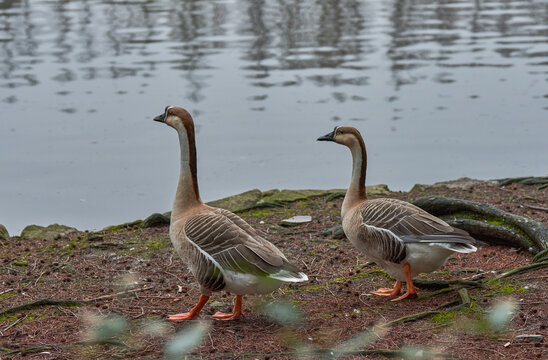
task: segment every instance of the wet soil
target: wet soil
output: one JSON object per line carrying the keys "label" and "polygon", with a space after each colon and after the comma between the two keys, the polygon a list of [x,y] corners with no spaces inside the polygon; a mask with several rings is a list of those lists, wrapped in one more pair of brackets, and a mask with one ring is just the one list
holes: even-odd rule
{"label": "wet soil", "polygon": [[[148,228],[129,226],[100,233],[70,232],[53,241],[12,238],[0,243],[0,310],[44,298],[57,299],[92,300],[84,304],[68,306],[42,306],[0,316],[0,358],[57,359],[161,359],[166,341],[189,323],[167,323],[165,315],[188,311],[199,298],[199,289],[185,265],[174,252],[169,240],[167,226]],[[332,348],[374,326],[403,316],[436,309],[456,298],[458,289],[431,296],[435,289],[421,287],[418,299],[395,302],[369,293],[380,287],[390,287],[394,283],[379,266],[369,263],[345,238],[335,239],[321,231],[340,223],[341,197],[328,201],[325,196],[278,207],[252,210],[239,214],[280,249],[309,275],[311,281],[285,286],[268,296],[245,296],[244,301],[245,316],[235,321],[210,321],[208,333],[192,352],[193,357],[207,359],[243,358],[260,359],[287,359],[296,348]],[[520,274],[478,287],[467,288],[472,304],[464,309],[393,325],[385,332],[361,344],[360,349],[382,349],[423,348],[456,356],[462,359],[532,359],[548,357],[547,274],[545,268]],[[486,181],[463,187],[451,188],[446,186],[418,187],[409,192],[396,192],[386,196],[411,201],[424,195],[438,195],[487,202],[515,214],[527,216],[548,224],[548,212],[537,209],[548,207],[548,189],[539,190],[534,186],[514,184],[502,188]],[[523,250],[508,247],[483,245],[474,254],[456,254],[437,272],[419,277],[428,280],[466,279],[476,276],[492,277],[501,271],[532,263],[533,255]],[[510,322],[508,330],[496,333],[481,327],[487,312],[497,302],[511,297],[519,306]],[[82,341],[93,340],[93,326],[97,326],[97,315],[114,316],[127,319],[127,328],[119,331],[120,336],[107,339],[110,344],[91,345]],[[303,317],[290,325],[283,325],[263,313],[260,304],[265,301],[288,304]],[[230,312],[234,295],[221,292],[213,295],[202,311],[202,320],[217,311]],[[289,228],[279,226],[280,220],[295,215],[311,215],[313,222]],[[521,334],[541,334],[546,339],[542,342],[517,341],[515,337]],[[112,295],[128,289],[137,289],[122,296]],[[364,358],[384,358],[376,353]]]}

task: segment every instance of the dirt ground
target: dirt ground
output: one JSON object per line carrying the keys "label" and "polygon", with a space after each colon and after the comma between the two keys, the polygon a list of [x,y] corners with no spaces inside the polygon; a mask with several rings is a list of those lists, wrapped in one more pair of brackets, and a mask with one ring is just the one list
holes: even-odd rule
{"label": "dirt ground", "polygon": [[[0,358],[57,359],[161,359],[167,339],[187,327],[189,323],[169,323],[164,320],[167,314],[188,311],[198,300],[199,290],[187,268],[173,251],[168,235],[168,226],[150,228],[132,226],[101,233],[71,232],[55,240],[22,240],[15,237],[0,243],[0,311],[43,298],[54,299],[93,300],[85,304],[60,304],[37,307],[0,316]],[[288,359],[297,348],[329,349],[336,346],[375,325],[420,312],[435,310],[458,297],[458,288],[435,295],[435,289],[421,287],[418,299],[393,302],[369,293],[380,287],[390,287],[394,282],[378,267],[371,264],[344,238],[334,239],[321,231],[340,223],[341,197],[326,202],[327,197],[319,197],[279,207],[246,211],[239,214],[285,253],[288,258],[308,274],[311,281],[285,286],[268,296],[245,296],[244,301],[245,317],[230,322],[210,321],[207,335],[192,352],[192,358],[215,359]],[[516,275],[478,287],[466,287],[472,304],[460,310],[446,312],[411,322],[399,322],[361,345],[360,350],[422,348],[464,359],[548,359],[547,273],[545,268]],[[416,188],[409,192],[394,192],[387,196],[411,201],[424,195],[439,195],[486,202],[512,213],[533,218],[548,225],[548,212],[534,208],[548,208],[548,187],[538,191],[536,186],[513,184],[502,188],[486,181],[465,188],[435,187]],[[456,254],[437,272],[418,277],[427,280],[467,279],[476,276],[494,277],[501,271],[532,263],[533,256],[528,252],[508,247],[484,245],[474,254]],[[519,305],[507,331],[494,333],[482,327],[489,309],[503,299],[512,299]],[[260,304],[266,300],[287,305],[303,318],[285,326],[265,315]],[[202,320],[217,311],[230,312],[234,296],[223,292],[214,294],[202,312]],[[117,319],[105,330],[118,334],[98,345],[89,343],[96,338],[93,332],[101,324],[100,315]],[[280,220],[295,215],[312,215],[312,223],[289,228],[279,226]],[[515,337],[522,334],[539,334],[545,337],[543,342],[519,341]],[[124,296],[112,295],[128,288],[137,289]],[[363,358],[385,358],[377,353]]]}

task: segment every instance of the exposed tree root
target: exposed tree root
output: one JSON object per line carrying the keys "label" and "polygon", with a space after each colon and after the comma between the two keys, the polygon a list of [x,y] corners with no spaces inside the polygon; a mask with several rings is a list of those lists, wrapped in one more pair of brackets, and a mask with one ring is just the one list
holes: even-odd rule
{"label": "exposed tree root", "polygon": [[34,301],[21,305],[5,309],[0,312],[0,316],[18,312],[43,306],[51,305],[56,306],[78,306],[89,303],[87,301],[68,299],[57,300],[55,299],[49,299],[41,299]]}
{"label": "exposed tree root", "polygon": [[504,278],[529,271],[541,268],[548,266],[548,261],[544,261],[542,262],[534,263],[520,267],[515,268],[505,272],[492,278],[486,279],[486,281],[491,282],[497,281],[503,278]]}
{"label": "exposed tree root", "polygon": [[439,289],[446,288],[452,285],[456,285],[476,287],[483,287],[483,285],[479,282],[471,280],[458,279],[450,280],[429,280],[417,278],[413,280],[414,285],[418,286],[420,288],[426,288]]}
{"label": "exposed tree root", "polygon": [[[224,353],[216,354],[226,358],[266,357],[283,356],[290,356],[296,358],[316,358],[327,359],[345,356],[355,356],[378,355],[390,358],[408,358],[414,354],[412,352],[403,350],[379,349],[374,349],[351,351],[339,351],[331,349],[316,349],[312,350],[299,352],[288,352],[266,353]],[[454,359],[459,358],[452,354],[430,352],[422,350],[423,357],[420,358],[438,358]]]}
{"label": "exposed tree root", "polygon": [[440,217],[451,225],[467,231],[474,237],[480,240],[496,244],[516,246],[535,253],[548,248],[548,227],[541,223],[529,218],[511,214],[491,205],[484,203],[458,199],[435,196],[430,196],[417,199],[413,203],[432,214]]}
{"label": "exposed tree root", "polygon": [[52,299],[46,298],[33,301],[28,303],[5,309],[0,312],[0,316],[13,313],[19,312],[25,310],[32,309],[43,306],[79,306],[84,305],[95,302],[95,301],[109,299],[115,297],[134,293],[140,291],[151,289],[151,287],[146,287],[142,288],[136,289],[131,289],[112,294],[105,295],[90,299],[85,300],[65,299]]}

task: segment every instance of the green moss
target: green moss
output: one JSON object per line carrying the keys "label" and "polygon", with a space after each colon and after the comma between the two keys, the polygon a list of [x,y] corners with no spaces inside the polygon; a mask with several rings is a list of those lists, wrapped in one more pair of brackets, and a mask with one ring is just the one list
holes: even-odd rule
{"label": "green moss", "polygon": [[58,250],[58,244],[54,243],[48,245],[43,249],[47,252],[54,252],[57,248]]}
{"label": "green moss", "polygon": [[479,306],[475,301],[472,301],[469,307],[466,307],[458,310],[450,311],[445,311],[435,315],[430,318],[430,321],[436,323],[447,323],[455,321],[456,319],[464,317],[469,318],[469,317],[476,318],[480,318],[483,316],[483,312]]}
{"label": "green moss", "polygon": [[505,283],[503,284],[499,281],[498,281],[491,284],[490,285],[497,287],[486,294],[486,296],[507,295],[524,293],[528,292],[528,289],[514,285],[509,283]]}
{"label": "green moss", "polygon": [[28,260],[26,259],[16,259],[12,261],[15,266],[21,266],[23,267],[28,266]]}

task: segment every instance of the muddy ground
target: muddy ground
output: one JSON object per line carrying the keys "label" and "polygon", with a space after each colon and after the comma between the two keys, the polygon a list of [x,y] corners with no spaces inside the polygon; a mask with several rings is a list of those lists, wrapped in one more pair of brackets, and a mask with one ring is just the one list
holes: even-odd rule
{"label": "muddy ground", "polygon": [[[16,237],[0,242],[0,311],[43,298],[55,300],[92,300],[87,303],[64,303],[17,311],[0,316],[0,358],[57,359],[161,359],[166,341],[189,324],[164,322],[167,314],[187,311],[196,303],[200,292],[187,268],[174,252],[168,239],[168,225],[146,228],[135,225],[98,233],[70,232],[54,240],[22,240]],[[378,267],[371,264],[344,238],[334,239],[321,231],[340,223],[341,197],[327,201],[327,196],[294,202],[285,206],[245,211],[239,214],[278,247],[310,276],[310,281],[283,287],[269,296],[244,298],[245,317],[229,322],[211,321],[205,338],[192,352],[192,358],[215,359],[236,358],[265,359],[287,359],[297,348],[330,349],[376,325],[408,315],[433,310],[458,298],[458,288],[432,296],[435,289],[421,288],[418,299],[393,302],[369,293],[380,287],[390,287],[394,282]],[[411,322],[399,322],[360,345],[359,350],[421,348],[466,359],[525,359],[548,358],[547,273],[545,268],[509,277],[477,287],[466,287],[472,303],[460,310],[445,312]],[[488,181],[455,188],[445,186],[417,187],[409,192],[393,192],[386,196],[411,201],[424,195],[439,195],[486,202],[512,213],[527,216],[548,224],[548,189],[518,184],[500,187]],[[531,263],[533,256],[525,251],[508,247],[484,245],[475,254],[456,254],[439,271],[419,277],[428,280],[467,279],[480,276],[493,277],[502,271]],[[494,332],[485,328],[486,311],[503,299],[513,299],[519,306],[506,331]],[[265,314],[260,304],[265,301],[272,301],[295,312],[291,319],[299,320],[283,325]],[[202,320],[215,311],[231,311],[233,296],[224,292],[214,294],[202,312]],[[280,220],[294,215],[312,215],[312,223],[289,228],[279,226]],[[545,337],[543,342],[518,341],[516,335],[539,334]],[[99,340],[93,332],[99,325],[114,335]],[[106,324],[98,315],[110,316],[111,322]],[[378,354],[369,354],[364,358],[384,358]],[[136,291],[116,296],[129,288]],[[98,345],[89,342],[98,340],[106,342]]]}

